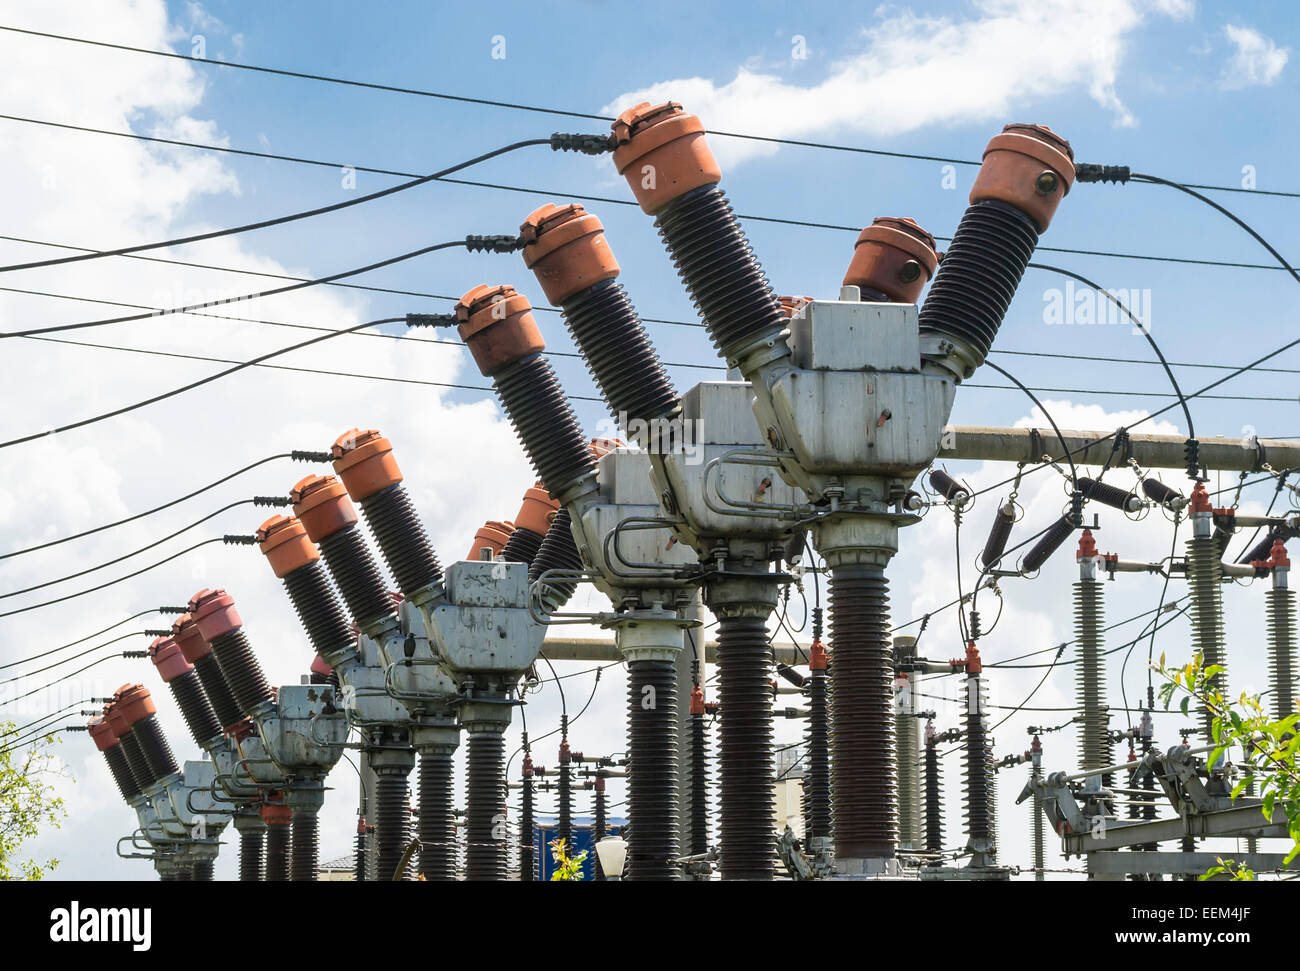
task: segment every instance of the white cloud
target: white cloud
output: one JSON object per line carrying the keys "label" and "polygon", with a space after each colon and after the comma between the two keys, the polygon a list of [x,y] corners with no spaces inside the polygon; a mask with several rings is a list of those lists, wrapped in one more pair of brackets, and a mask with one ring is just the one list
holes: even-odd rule
{"label": "white cloud", "polygon": [[1270,86],[1279,78],[1289,58],[1289,48],[1279,48],[1274,41],[1253,28],[1229,24],[1225,26],[1224,33],[1233,46],[1233,54],[1224,68],[1219,82],[1222,89],[1233,90],[1253,86]]}
{"label": "white cloud", "polygon": [[[975,17],[961,19],[882,7],[877,24],[862,31],[862,50],[832,65],[822,82],[805,86],[742,66],[732,80],[721,84],[703,77],[669,79],[613,98],[602,110],[613,114],[639,101],[675,100],[703,118],[710,129],[796,137],[833,130],[892,137],[931,125],[1000,120],[1045,98],[1084,90],[1123,127],[1137,122],[1116,91],[1116,78],[1130,39],[1148,12],[1178,18],[1190,16],[1191,2],[1128,0],[977,0]],[[714,139],[711,145],[724,165],[777,151],[774,145],[730,139]]]}

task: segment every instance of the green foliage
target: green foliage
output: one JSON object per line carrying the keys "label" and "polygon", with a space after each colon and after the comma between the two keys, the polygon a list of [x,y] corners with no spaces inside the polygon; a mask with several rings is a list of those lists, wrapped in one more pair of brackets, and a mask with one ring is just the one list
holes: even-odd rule
{"label": "green foliage", "polygon": [[[1273,720],[1261,705],[1260,696],[1243,693],[1235,700],[1226,699],[1213,680],[1223,669],[1218,664],[1202,668],[1203,658],[1197,653],[1192,661],[1181,667],[1167,665],[1164,654],[1154,668],[1165,680],[1158,693],[1167,710],[1177,701],[1180,709],[1186,714],[1192,702],[1198,703],[1212,716],[1211,727],[1213,749],[1207,761],[1213,766],[1230,748],[1240,747],[1247,767],[1246,776],[1234,786],[1231,795],[1234,800],[1254,781],[1259,785],[1263,814],[1271,823],[1281,812],[1293,845],[1286,858],[1288,864],[1300,855],[1300,772],[1295,761],[1300,747],[1300,714]],[[1237,881],[1254,880],[1255,873],[1231,860],[1218,859],[1218,866],[1211,868],[1201,879],[1226,875]]]}
{"label": "green foliage", "polygon": [[38,861],[18,858],[22,845],[36,836],[43,826],[59,827],[66,814],[63,799],[57,796],[50,779],[60,773],[57,761],[49,750],[57,741],[51,735],[18,747],[7,747],[4,740],[14,736],[14,722],[0,723],[0,781],[0,880],[41,880],[57,867],[59,860]]}
{"label": "green foliage", "polygon": [[583,880],[582,867],[587,858],[587,852],[583,851],[575,856],[569,856],[566,848],[565,841],[561,839],[557,839],[549,843],[557,866],[550,877],[550,881],[579,881]]}

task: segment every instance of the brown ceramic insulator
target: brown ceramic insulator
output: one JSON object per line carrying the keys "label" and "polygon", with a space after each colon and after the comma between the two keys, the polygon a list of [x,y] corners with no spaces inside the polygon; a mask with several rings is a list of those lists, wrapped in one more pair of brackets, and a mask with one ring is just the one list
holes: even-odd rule
{"label": "brown ceramic insulator", "polygon": [[192,664],[196,664],[199,658],[210,654],[211,648],[200,632],[192,617],[188,612],[179,616],[172,626],[172,635],[187,660]]}
{"label": "brown ceramic insulator", "polygon": [[513,524],[506,522],[488,521],[476,532],[472,546],[466,558],[470,560],[483,560],[482,549],[490,549],[492,558],[498,556],[508,541],[514,529]]}
{"label": "brown ceramic insulator", "polygon": [[173,636],[157,637],[150,645],[149,655],[163,681],[167,683],[194,669],[192,665],[185,657]]}
{"label": "brown ceramic insulator", "polygon": [[319,553],[301,521],[292,516],[277,515],[267,520],[260,526],[255,534],[261,551],[267,558],[277,578],[283,578],[288,574],[319,559]]}
{"label": "brown ceramic insulator", "polygon": [[109,748],[118,744],[117,736],[108,720],[102,716],[96,716],[89,721],[88,732],[100,752],[105,751]]}
{"label": "brown ceramic insulator", "polygon": [[1072,150],[1069,143],[1044,126],[1012,123],[991,140],[985,150],[982,165],[970,192],[970,203],[997,200],[1016,207],[1033,219],[1040,233],[1046,231],[1060,202],[1071,188],[1075,175]]}
{"label": "brown ceramic insulator", "polygon": [[353,500],[359,502],[379,491],[402,482],[403,476],[392,453],[392,443],[376,429],[362,430],[353,428],[342,435],[332,444],[331,452],[334,458],[333,467]]}
{"label": "brown ceramic insulator", "polygon": [[539,535],[544,536],[555,514],[559,508],[559,502],[551,497],[539,482],[526,490],[520,509],[513,522],[515,529],[526,528]]}
{"label": "brown ceramic insulator", "polygon": [[598,283],[616,278],[621,270],[607,243],[601,221],[578,203],[561,206],[548,204],[532,212],[521,226],[521,238],[526,242],[522,254],[526,266],[534,272],[550,304],[558,306],[573,295]]}
{"label": "brown ceramic insulator", "polygon": [[128,729],[149,716],[156,714],[156,707],[148,689],[140,684],[127,684],[118,689],[114,696],[114,713]]}
{"label": "brown ceramic insulator", "polygon": [[646,101],[621,113],[610,127],[621,145],[612,153],[617,171],[624,176],[644,212],[654,216],[669,202],[694,189],[720,182],[721,171],[707,143],[703,124],[697,117],[685,112],[680,105],[672,102],[652,106]]}
{"label": "brown ceramic insulator", "polygon": [[343,484],[333,476],[311,475],[300,480],[290,492],[294,513],[304,528],[311,542],[317,543],[339,531],[358,522],[358,516]]}
{"label": "brown ceramic insulator", "polygon": [[892,302],[915,303],[924,287],[933,275],[938,264],[934,237],[909,218],[880,217],[862,231],[857,239],[852,259],[843,280],[843,285],[860,287],[864,299],[871,299],[870,294],[882,294]]}
{"label": "brown ceramic insulator", "polygon": [[242,621],[235,607],[233,598],[223,589],[209,589],[205,588],[194,595],[188,603],[189,615],[193,620],[202,638],[210,644],[217,638],[224,634],[242,627]]}
{"label": "brown ceramic insulator", "polygon": [[458,332],[469,348],[482,375],[490,377],[508,365],[544,350],[546,346],[531,312],[531,302],[509,285],[480,285],[464,294],[454,308],[459,322]]}

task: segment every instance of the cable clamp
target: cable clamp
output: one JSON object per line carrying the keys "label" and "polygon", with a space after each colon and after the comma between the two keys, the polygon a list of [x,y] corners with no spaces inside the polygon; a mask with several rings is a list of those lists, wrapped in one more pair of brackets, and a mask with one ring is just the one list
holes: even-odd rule
{"label": "cable clamp", "polygon": [[457,324],[456,316],[452,314],[408,313],[406,317],[406,327],[451,327]]}
{"label": "cable clamp", "polygon": [[1121,165],[1109,165],[1093,163],[1075,163],[1075,178],[1077,182],[1087,183],[1108,182],[1123,184],[1127,183],[1131,177],[1131,171],[1129,166]]}
{"label": "cable clamp", "polygon": [[229,545],[245,545],[250,546],[258,544],[257,536],[253,535],[225,534],[222,538],[223,543]]}
{"label": "cable clamp", "polygon": [[556,151],[571,151],[596,156],[613,152],[619,145],[618,139],[612,134],[554,133],[550,137],[550,147]]}
{"label": "cable clamp", "polygon": [[326,452],[303,450],[294,450],[290,452],[290,457],[292,461],[310,462],[317,463],[328,463],[332,461],[332,453]]}
{"label": "cable clamp", "polygon": [[466,250],[472,252],[513,253],[523,248],[525,242],[517,235],[497,234],[495,235],[467,235],[465,239]]}

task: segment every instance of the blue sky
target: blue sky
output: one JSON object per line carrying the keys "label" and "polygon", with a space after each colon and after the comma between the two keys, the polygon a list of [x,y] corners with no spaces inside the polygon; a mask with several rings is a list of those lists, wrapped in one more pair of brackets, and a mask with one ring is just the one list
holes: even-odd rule
{"label": "blue sky", "polygon": [[[200,34],[209,58],[599,114],[648,88],[681,101],[711,128],[972,160],[1006,122],[1043,122],[1071,141],[1078,161],[1119,163],[1172,179],[1237,187],[1250,165],[1258,188],[1300,192],[1296,158],[1297,15],[1285,5],[1154,0],[1023,0],[846,7],[835,4],[661,4],[189,3],[114,0],[100,7],[18,0],[4,24],[188,53]],[[480,522],[511,516],[531,475],[488,394],[255,370],[173,403],[0,456],[0,546],[11,550],[146,509],[281,448],[321,448],[349,426],[381,427],[392,439],[443,561],[457,557]],[[509,142],[559,131],[605,131],[602,123],[291,79],[1,34],[0,113],[409,172],[428,172]],[[0,121],[0,176],[13,190],[5,235],[99,248],[172,237],[326,204],[397,181],[363,172],[348,190],[338,170],[182,150]],[[911,216],[936,235],[950,236],[964,210],[974,168],[958,167],[951,188],[941,164],[792,146],[754,155],[743,142],[712,138],[738,213],[849,226],[848,231],[745,222],[756,252],[779,293],[835,296],[858,228],[880,215]],[[316,277],[470,233],[511,233],[534,207],[580,195],[631,199],[610,161],[529,149],[472,169],[464,178],[545,190],[539,194],[435,184],[337,214],[173,253],[178,258]],[[1240,365],[1296,337],[1294,282],[1280,272],[1041,252],[1038,258],[1144,297],[1150,329],[1171,361]],[[173,602],[208,584],[236,591],[273,683],[294,683],[310,654],[286,600],[258,555],[221,548],[79,601],[56,622],[42,611],[0,620],[2,660],[85,634],[153,603]],[[1221,216],[1173,190],[1137,184],[1076,186],[1042,240],[1043,246],[1266,264],[1267,254]],[[5,433],[94,413],[212,372],[212,364],[9,341],[8,393],[23,404],[0,415]],[[1154,365],[1001,355],[992,359],[1039,392],[1063,426],[1110,429],[1169,398],[1099,395],[1094,391],[1169,392]],[[282,492],[307,470],[282,467],[125,529],[0,565],[4,586],[64,574],[154,540],[232,498]],[[36,849],[65,859],[64,876],[102,875],[126,811],[83,736],[67,743],[73,820]],[[1053,325],[1044,316],[1063,280],[1029,272],[993,349],[1152,360],[1148,345],[1128,326]],[[186,286],[248,293],[259,281],[121,259],[15,276],[5,284],[156,305]],[[633,206],[587,203],[603,220],[630,295],[645,318],[695,319],[650,219]],[[1073,559],[1064,552],[1031,587],[1007,584],[1006,617],[986,640],[986,657],[1004,657],[1067,640]],[[294,364],[483,385],[463,349],[344,339],[297,355]],[[239,359],[301,339],[290,331],[169,317],[90,333],[84,338]],[[1297,374],[1262,372],[1232,380],[1218,393],[1287,398],[1286,402],[1192,401],[1199,434],[1300,436]],[[911,618],[954,597],[952,522],[938,515],[911,530],[890,572],[896,622]],[[457,296],[480,283],[509,282],[543,302],[520,257],[442,253],[370,275],[366,284]],[[449,311],[452,301],[337,290],[267,300],[237,313],[332,327],[416,310]],[[1300,199],[1212,192],[1294,260]],[[1258,587],[1229,591],[1236,685],[1262,685]],[[958,394],[953,423],[1003,425],[1027,421],[1032,406],[1019,392],[966,387]],[[99,317],[101,307],[0,292],[2,329]],[[1171,537],[1156,515],[1138,529],[1103,511],[1102,548],[1136,559],[1166,556]],[[622,701],[617,667],[609,672],[574,747],[620,749]],[[719,364],[701,328],[649,323],[664,359],[675,364]],[[332,781],[344,795],[327,804],[325,857],[346,851],[352,786],[346,765]],[[1113,620],[1154,607],[1158,581],[1139,576],[1107,588]],[[1060,513],[1059,484],[1041,477],[1021,495],[1033,531]],[[954,657],[961,649],[952,613],[930,627],[930,656]],[[103,691],[131,679],[162,687],[138,660],[105,666]],[[1025,744],[1025,726],[1054,716],[1026,712],[997,733],[999,755]],[[1021,701],[1041,673],[1015,670],[994,685],[1004,703]],[[1069,705],[1072,676],[1065,670],[1045,684],[1034,704]],[[961,543],[967,563],[982,540],[992,503],[975,509]],[[554,359],[571,395],[594,394],[579,361]],[[1018,863],[1025,856],[1010,780],[1001,789]],[[529,710],[529,724],[555,724],[556,698],[544,691]],[[1069,731],[1046,740],[1050,764],[1073,764]],[[213,523],[214,531],[247,532],[261,519],[243,510]],[[556,315],[538,314],[551,348],[572,350]],[[171,704],[160,705],[175,747],[194,757]],[[0,263],[32,259],[51,251],[4,242]],[[1200,388],[1222,372],[1180,367],[1184,390]],[[1006,467],[958,468],[980,486],[1008,474]],[[716,372],[672,366],[679,391]],[[1129,701],[1144,681],[1142,657],[1126,668]],[[1185,623],[1166,636],[1171,656],[1185,647]],[[602,417],[595,403],[578,404],[588,428]],[[1300,349],[1270,363],[1300,370]],[[1157,430],[1185,431],[1175,410]],[[959,800],[952,794],[949,834],[958,830]],[[799,728],[782,721],[777,738],[791,741]],[[973,384],[1004,384],[988,369]]]}

